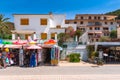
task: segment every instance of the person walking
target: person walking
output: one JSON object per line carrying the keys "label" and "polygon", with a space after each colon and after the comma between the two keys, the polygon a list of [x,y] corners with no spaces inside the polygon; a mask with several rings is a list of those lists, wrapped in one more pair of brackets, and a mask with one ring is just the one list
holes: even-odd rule
{"label": "person walking", "polygon": [[2,58],[4,66],[5,69],[7,67],[6,60],[7,57],[5,49],[3,49],[2,54]]}
{"label": "person walking", "polygon": [[36,56],[35,51],[33,51],[30,58],[30,67],[35,67],[36,65]]}
{"label": "person walking", "polygon": [[23,67],[24,64],[23,63],[24,58],[23,57],[23,49],[22,47],[19,51],[19,66],[22,67]]}
{"label": "person walking", "polygon": [[2,51],[0,49],[0,68],[1,70],[4,66],[2,56]]}

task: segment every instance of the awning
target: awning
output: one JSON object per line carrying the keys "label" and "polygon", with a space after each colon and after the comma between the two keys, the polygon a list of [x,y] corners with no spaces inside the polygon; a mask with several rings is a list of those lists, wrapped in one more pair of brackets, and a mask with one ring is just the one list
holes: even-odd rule
{"label": "awning", "polygon": [[36,31],[28,30],[13,30],[10,32],[14,33],[23,34],[32,34]]}
{"label": "awning", "polygon": [[105,46],[103,45],[108,46],[106,45],[111,46],[109,45],[114,46],[120,46],[120,42],[95,42],[95,45],[101,45]]}
{"label": "awning", "polygon": [[21,48],[23,46],[19,45],[5,45],[4,48]]}

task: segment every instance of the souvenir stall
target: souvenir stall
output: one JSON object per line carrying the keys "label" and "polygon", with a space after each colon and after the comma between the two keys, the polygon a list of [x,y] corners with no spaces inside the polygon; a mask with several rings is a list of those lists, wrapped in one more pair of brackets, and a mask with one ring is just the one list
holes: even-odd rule
{"label": "souvenir stall", "polygon": [[40,46],[42,47],[41,58],[42,58],[41,61],[43,65],[57,65],[59,60],[59,56],[60,50],[58,46],[56,45],[56,41],[51,39],[52,40],[49,40],[45,42],[43,42],[45,43]]}
{"label": "souvenir stall", "polygon": [[40,62],[38,60],[39,56],[38,58],[39,52],[42,48],[38,46],[37,46],[35,41],[31,41],[29,44],[29,46],[27,48],[28,52],[25,53],[25,65],[26,67],[31,66],[29,67],[34,67],[38,66],[38,62]]}
{"label": "souvenir stall", "polygon": [[12,42],[13,41],[8,41],[0,40],[0,42],[2,46],[0,46],[2,51],[4,55],[2,55],[6,57],[5,62],[6,60],[6,66],[14,65],[18,65],[19,63],[19,56],[18,58],[19,54],[19,51],[18,53],[19,49],[23,46],[21,45],[17,45]]}

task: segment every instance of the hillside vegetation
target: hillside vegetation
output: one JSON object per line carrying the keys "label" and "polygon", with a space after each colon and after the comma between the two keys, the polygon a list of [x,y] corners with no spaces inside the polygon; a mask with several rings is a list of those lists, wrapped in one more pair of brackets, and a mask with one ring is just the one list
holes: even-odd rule
{"label": "hillside vegetation", "polygon": [[115,19],[120,19],[120,9],[110,12],[106,13],[108,15],[114,15],[119,16]]}

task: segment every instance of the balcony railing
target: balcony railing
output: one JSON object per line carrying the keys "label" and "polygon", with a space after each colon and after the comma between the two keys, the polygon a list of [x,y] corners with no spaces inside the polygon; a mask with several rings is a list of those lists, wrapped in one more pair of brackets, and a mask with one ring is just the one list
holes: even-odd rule
{"label": "balcony railing", "polygon": [[100,38],[101,36],[100,35],[90,36],[89,34],[89,38]]}
{"label": "balcony railing", "polygon": [[102,24],[89,24],[86,26],[102,26]]}

